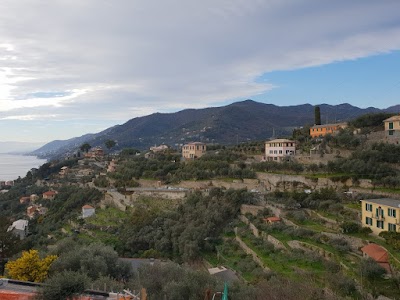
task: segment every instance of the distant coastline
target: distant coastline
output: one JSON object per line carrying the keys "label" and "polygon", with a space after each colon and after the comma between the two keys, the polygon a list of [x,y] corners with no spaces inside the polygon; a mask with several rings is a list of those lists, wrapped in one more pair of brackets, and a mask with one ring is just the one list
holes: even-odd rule
{"label": "distant coastline", "polygon": [[25,177],[28,171],[34,168],[38,168],[43,164],[47,162],[47,160],[38,158],[35,156],[28,155],[21,153],[17,153],[14,150],[13,153],[0,153],[0,181],[13,180],[17,179],[19,177]]}

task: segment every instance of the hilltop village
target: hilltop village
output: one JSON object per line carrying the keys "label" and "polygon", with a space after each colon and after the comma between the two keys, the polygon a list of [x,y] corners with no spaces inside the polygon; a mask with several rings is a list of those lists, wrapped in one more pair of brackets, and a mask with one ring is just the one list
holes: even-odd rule
{"label": "hilltop village", "polygon": [[[381,113],[361,116],[346,123],[323,124],[316,118],[316,125],[293,129],[293,136],[275,137],[266,141],[251,141],[230,146],[196,141],[175,149],[163,144],[144,151],[130,148],[114,151],[119,141],[107,140],[104,148],[82,144],[76,152],[58,161],[52,161],[28,172],[27,176],[11,182],[1,182],[0,270],[7,279],[0,279],[0,295],[18,294],[26,300],[38,295],[45,299],[60,299],[79,295],[88,299],[221,299],[224,293],[233,299],[400,299],[400,116]],[[33,267],[20,271],[28,260]],[[31,263],[36,259],[40,268]]]}

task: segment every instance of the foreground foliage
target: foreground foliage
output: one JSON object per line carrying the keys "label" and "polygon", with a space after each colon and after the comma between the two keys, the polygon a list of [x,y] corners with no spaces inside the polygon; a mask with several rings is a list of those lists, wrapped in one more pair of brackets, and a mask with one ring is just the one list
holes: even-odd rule
{"label": "foreground foliage", "polygon": [[10,261],[6,264],[5,268],[8,275],[13,279],[25,281],[38,282],[42,282],[48,277],[48,273],[51,266],[53,262],[57,259],[57,255],[51,255],[44,257],[46,258],[41,259],[37,250],[31,250],[22,252],[22,256],[14,261]]}

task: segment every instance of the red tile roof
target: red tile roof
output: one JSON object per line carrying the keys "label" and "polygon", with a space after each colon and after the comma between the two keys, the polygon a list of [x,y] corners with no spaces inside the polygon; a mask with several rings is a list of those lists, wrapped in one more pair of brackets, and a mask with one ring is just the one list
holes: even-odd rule
{"label": "red tile roof", "polygon": [[361,248],[361,251],[366,254],[373,259],[378,262],[384,263],[388,263],[389,259],[388,258],[388,252],[382,247],[376,244],[372,243],[371,243]]}
{"label": "red tile roof", "polygon": [[272,223],[275,222],[280,222],[281,220],[281,218],[277,217],[273,216],[275,217],[270,217],[264,218],[264,221]]}
{"label": "red tile roof", "polygon": [[85,205],[81,208],[86,209],[92,209],[95,208],[89,205]]}
{"label": "red tile roof", "polygon": [[56,192],[54,191],[46,191],[48,192],[44,192],[43,195],[50,196],[52,196],[56,194]]}

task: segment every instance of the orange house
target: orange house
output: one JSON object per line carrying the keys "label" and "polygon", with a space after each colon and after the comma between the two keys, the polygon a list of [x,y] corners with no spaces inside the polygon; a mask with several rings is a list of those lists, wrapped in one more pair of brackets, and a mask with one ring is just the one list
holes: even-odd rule
{"label": "orange house", "polygon": [[338,123],[334,124],[329,124],[319,125],[315,125],[310,128],[310,136],[313,138],[323,137],[328,134],[335,134],[339,129],[343,129],[347,127],[347,123]]}

